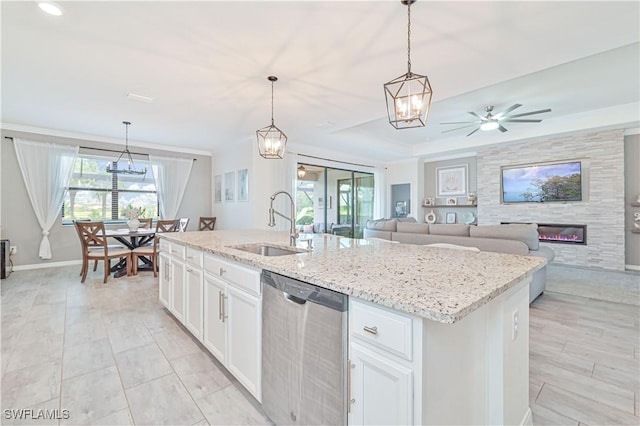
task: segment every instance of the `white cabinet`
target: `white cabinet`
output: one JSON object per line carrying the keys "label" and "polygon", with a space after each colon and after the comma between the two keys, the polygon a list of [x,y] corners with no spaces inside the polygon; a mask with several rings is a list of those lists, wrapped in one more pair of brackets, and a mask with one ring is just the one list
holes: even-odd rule
{"label": "white cabinet", "polygon": [[349,316],[350,402],[349,424],[357,425],[376,424],[403,425],[414,424],[414,419],[418,420],[415,411],[417,405],[414,399],[414,377],[419,370],[419,363],[413,361],[416,357],[414,353],[414,319],[400,313],[351,298]]}
{"label": "white cabinet", "polygon": [[170,258],[168,254],[164,252],[159,252],[159,300],[167,309],[171,310],[171,287],[170,264]]}
{"label": "white cabinet", "polygon": [[203,344],[221,363],[225,364],[226,344],[226,319],[223,311],[226,285],[225,282],[205,272],[204,277],[204,323]]}
{"label": "white cabinet", "polygon": [[204,298],[203,285],[203,271],[187,264],[185,275],[185,319],[184,324],[198,340],[202,341],[203,337],[203,302]]}
{"label": "white cabinet", "polygon": [[412,369],[405,366],[388,357],[357,344],[352,344],[350,348],[351,368],[351,412],[349,418],[349,424],[362,425],[376,424],[383,425],[405,425],[413,423],[413,390]]}
{"label": "white cabinet", "polygon": [[223,313],[227,315],[227,356],[226,365],[230,372],[254,395],[260,395],[259,387],[261,380],[261,300],[254,296],[233,286],[229,285],[227,289],[226,306]]}
{"label": "white cabinet", "polygon": [[262,307],[260,277],[259,271],[240,265],[217,256],[206,254],[204,258],[204,329],[203,342],[205,346],[257,399],[261,402],[261,366],[262,352],[261,335]]}
{"label": "white cabinet", "polygon": [[180,322],[184,323],[185,301],[185,289],[184,285],[185,277],[184,278],[185,270],[185,264],[178,260],[172,258],[170,259],[171,293],[171,311]]}
{"label": "white cabinet", "polygon": [[180,321],[184,324],[185,304],[185,266],[184,259],[185,247],[174,243],[169,243],[165,241],[161,243],[159,257],[159,301]]}

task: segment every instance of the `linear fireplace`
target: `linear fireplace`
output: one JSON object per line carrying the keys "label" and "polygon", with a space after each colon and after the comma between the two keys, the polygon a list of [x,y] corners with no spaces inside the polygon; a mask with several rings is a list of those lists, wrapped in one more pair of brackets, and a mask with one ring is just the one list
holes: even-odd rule
{"label": "linear fireplace", "polygon": [[[539,241],[543,242],[569,244],[587,245],[587,226],[578,224],[550,224],[538,223],[538,235]],[[504,224],[515,223],[513,222],[501,222]]]}

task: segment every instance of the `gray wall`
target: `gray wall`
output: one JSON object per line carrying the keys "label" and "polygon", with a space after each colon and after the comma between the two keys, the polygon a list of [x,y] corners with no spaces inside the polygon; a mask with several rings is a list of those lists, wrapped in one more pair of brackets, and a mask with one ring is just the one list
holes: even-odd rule
{"label": "gray wall", "polygon": [[[31,140],[109,149],[123,150],[121,146],[86,140],[72,139],[13,131],[2,131],[0,145],[1,182],[0,231],[3,239],[9,239],[12,246],[17,246],[17,254],[12,257],[14,265],[19,266],[74,261],[81,259],[80,245],[74,226],[62,225],[61,220],[56,222],[49,234],[53,256],[50,260],[41,260],[38,255],[41,238],[41,231],[31,205],[17,161],[13,142],[4,136],[18,137]],[[199,216],[210,216],[212,195],[211,180],[211,157],[150,149],[132,147],[132,151],[153,153],[159,155],[198,159],[194,163],[182,204],[178,212],[178,217],[190,217],[189,231],[197,229]],[[117,229],[123,224],[110,226]]]}
{"label": "gray wall", "polygon": [[[574,223],[587,225],[587,245],[543,244],[554,250],[556,257],[555,261],[562,264],[618,270],[625,270],[625,228],[624,169],[625,163],[623,130],[607,130],[596,132],[579,132],[534,139],[520,143],[504,144],[483,148],[478,151],[478,224],[498,224],[502,221],[545,223]],[[501,204],[500,171],[501,166],[506,166],[564,160],[581,160],[583,169],[583,200],[578,202]]]}
{"label": "gray wall", "polygon": [[[411,210],[411,191],[410,184],[391,184],[391,202],[390,209],[391,213],[390,217],[405,217],[410,214]],[[406,201],[406,214],[401,216],[397,216],[395,208],[398,201]]]}
{"label": "gray wall", "polygon": [[631,206],[630,203],[635,202],[640,194],[640,135],[637,134],[624,137],[625,169],[625,230],[625,264],[632,269],[640,270],[640,234],[630,232],[629,230],[633,228],[634,217],[634,213],[640,212],[640,207]]}
{"label": "gray wall", "polygon": [[[467,192],[477,193],[477,158],[475,157],[466,157],[437,161],[430,161],[425,158],[424,167],[424,197],[434,198],[439,205],[444,205],[447,198],[436,198],[437,194],[437,168],[454,166],[459,165],[468,165],[467,188]],[[463,217],[466,213],[470,212],[477,216],[475,207],[463,208],[427,207],[422,209],[424,212],[420,221],[425,220],[426,214],[433,210],[437,218],[436,223],[445,223],[447,213],[456,213],[456,223],[461,223]],[[459,205],[467,204],[468,200],[466,196],[456,197]],[[423,198],[418,202],[423,203]]]}

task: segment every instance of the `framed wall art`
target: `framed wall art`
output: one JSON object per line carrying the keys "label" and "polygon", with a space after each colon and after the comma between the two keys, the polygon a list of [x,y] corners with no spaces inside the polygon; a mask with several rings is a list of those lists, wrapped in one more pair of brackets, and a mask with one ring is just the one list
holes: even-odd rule
{"label": "framed wall art", "polygon": [[225,202],[231,202],[235,200],[235,172],[227,172],[224,176],[224,198]]}
{"label": "framed wall art", "polygon": [[248,169],[237,170],[237,177],[238,189],[237,193],[239,202],[244,202],[248,201],[248,192],[249,188],[248,173]]}
{"label": "framed wall art", "polygon": [[436,174],[437,192],[439,197],[462,196],[467,194],[468,165],[464,164],[465,165],[459,165],[447,167],[442,167],[436,168]]}

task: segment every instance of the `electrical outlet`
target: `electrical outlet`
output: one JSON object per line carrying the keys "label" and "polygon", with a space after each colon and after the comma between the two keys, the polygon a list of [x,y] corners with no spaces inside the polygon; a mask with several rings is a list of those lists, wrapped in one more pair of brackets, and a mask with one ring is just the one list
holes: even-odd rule
{"label": "electrical outlet", "polygon": [[17,246],[10,246],[10,255],[16,255],[17,253]]}
{"label": "electrical outlet", "polygon": [[512,341],[514,341],[517,339],[519,331],[519,315],[518,310],[514,310],[512,314]]}

